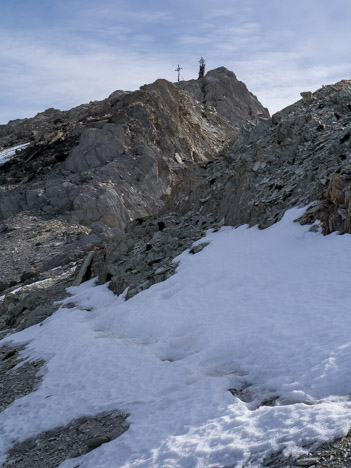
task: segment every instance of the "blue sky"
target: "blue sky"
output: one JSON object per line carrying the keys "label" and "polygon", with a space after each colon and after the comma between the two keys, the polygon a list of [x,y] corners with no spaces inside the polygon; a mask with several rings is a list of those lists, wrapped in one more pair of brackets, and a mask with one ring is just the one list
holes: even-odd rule
{"label": "blue sky", "polygon": [[181,66],[184,79],[197,78],[198,59],[202,56],[206,59],[207,70],[222,66],[229,68],[237,75],[272,113],[299,99],[301,91],[314,90],[323,85],[351,77],[351,60],[349,48],[351,41],[351,0],[158,0],[0,0],[0,124],[16,118],[29,117],[49,107],[67,109],[85,102],[106,97],[116,89],[132,90],[161,77],[175,82],[177,63]]}

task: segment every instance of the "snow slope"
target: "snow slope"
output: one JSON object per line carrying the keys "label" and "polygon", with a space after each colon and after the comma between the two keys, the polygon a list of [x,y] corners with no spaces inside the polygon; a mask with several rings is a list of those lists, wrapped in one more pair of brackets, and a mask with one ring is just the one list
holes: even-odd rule
{"label": "snow slope", "polygon": [[23,144],[8,148],[0,151],[0,164],[2,164],[8,161],[14,157],[16,153],[17,150],[19,150],[23,149],[29,145],[29,143],[24,143],[26,144]]}
{"label": "snow slope", "polygon": [[81,416],[116,408],[129,413],[130,428],[122,436],[79,458],[64,462],[60,467],[71,468],[80,463],[82,468],[151,467],[193,467],[258,466],[272,452],[283,450],[285,455],[302,453],[302,444],[312,445],[345,434],[351,425],[351,382],[350,363],[351,289],[349,283],[351,267],[351,236],[333,234],[325,237],[293,222],[304,210],[295,209],[288,211],[282,221],[265,230],[226,227],[215,233],[209,232],[205,240],[211,243],[196,256],[185,252],[178,257],[180,264],[175,275],[127,301],[112,294],[105,285],[95,286],[93,280],[71,290],[73,297],[65,301],[77,303],[75,308],[62,307],[41,326],[37,325],[6,338],[0,342],[29,342],[26,352],[30,359],[44,357],[47,361],[44,378],[37,391],[15,402],[0,414],[0,447],[2,456],[15,439],[23,439]]}

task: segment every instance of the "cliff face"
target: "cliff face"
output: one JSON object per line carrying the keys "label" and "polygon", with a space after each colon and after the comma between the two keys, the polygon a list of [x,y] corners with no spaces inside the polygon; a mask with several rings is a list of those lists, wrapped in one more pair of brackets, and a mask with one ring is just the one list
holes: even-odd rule
{"label": "cliff face", "polygon": [[[92,228],[97,234],[120,232],[130,219],[151,214],[162,205],[161,199],[181,176],[189,165],[212,157],[228,140],[237,136],[239,129],[252,120],[268,114],[243,85],[239,86],[234,74],[220,68],[209,73],[203,83],[198,81],[176,85],[161,79],[132,93],[115,92],[103,102],[82,106],[67,112],[48,110],[32,119],[11,123],[1,129],[3,135],[2,142],[15,144],[31,138],[35,141],[14,160],[1,167],[0,215],[3,220],[21,211],[35,210],[48,215],[64,214],[69,221],[75,221]],[[227,87],[229,92],[223,100]],[[229,112],[230,107],[236,111]]]}
{"label": "cliff face", "polygon": [[205,116],[211,120],[211,114],[217,112],[227,120],[232,123],[235,128],[239,129],[247,124],[247,122],[254,122],[262,118],[264,119],[269,117],[268,110],[262,107],[256,96],[249,92],[245,84],[237,79],[234,73],[223,67],[217,69],[206,74],[202,80],[180,81],[179,86],[184,90],[195,96],[196,99],[203,104]]}
{"label": "cliff face", "polygon": [[[25,233],[29,228],[32,235],[41,237],[42,229],[36,232],[36,227],[49,223],[45,242],[33,249],[26,235],[21,235],[20,258],[16,260],[3,251],[1,280],[7,284],[9,279],[16,280],[29,268],[41,271],[47,262],[46,246],[50,245],[57,262],[92,243],[115,234],[122,233],[127,223],[136,218],[154,214],[162,208],[166,196],[192,165],[210,159],[229,141],[236,138],[240,129],[258,119],[268,118],[268,113],[232,72],[222,68],[209,72],[204,79],[174,84],[161,79],[134,92],[117,91],[104,101],[90,103],[65,112],[49,109],[33,118],[16,121],[0,127],[0,146],[6,147],[28,142],[32,143],[9,161],[0,166],[0,219],[5,243],[11,242],[7,232],[17,226],[16,233]],[[57,239],[49,221],[58,219],[62,222]],[[16,272],[11,272],[16,264]],[[22,245],[27,245],[25,252]]]}
{"label": "cliff face", "polygon": [[[314,93],[302,93],[304,99],[276,114],[270,119],[259,123],[250,131],[244,130],[238,138],[221,152],[221,156],[206,166],[200,165],[185,177],[174,191],[169,205],[183,213],[190,209],[200,210],[205,213],[216,213],[216,217],[231,225],[249,224],[253,225],[257,224],[262,228],[269,226],[281,218],[286,209],[318,201],[308,212],[308,220],[321,219],[324,233],[335,231],[350,232],[351,134],[351,81],[342,81],[334,85],[324,87]],[[184,191],[191,193],[186,201],[183,195]]]}
{"label": "cliff face", "polygon": [[[301,93],[303,99],[269,118],[268,113],[237,79],[233,73],[221,68],[208,73],[203,79],[173,84],[161,79],[132,93],[117,91],[104,101],[91,103],[65,112],[50,109],[31,119],[12,122],[0,128],[1,145],[6,148],[32,141],[12,159],[0,165],[0,263],[0,337],[42,322],[59,307],[53,302],[67,297],[66,288],[96,277],[118,295],[127,289],[126,299],[171,276],[177,267],[172,260],[186,249],[195,256],[207,243],[194,243],[209,229],[218,230],[223,224],[238,225],[245,223],[265,228],[279,220],[287,209],[312,203],[298,222],[310,224],[313,231],[351,233],[351,81],[343,81],[311,93]],[[39,434],[12,447],[7,455],[17,458],[22,468],[29,468],[38,457],[37,449],[44,449],[57,464],[72,456],[68,448],[81,442],[81,429],[90,436],[89,446],[79,448],[83,454],[127,430],[124,414],[96,414],[83,420],[71,421],[67,426]],[[32,392],[42,376],[38,371],[44,361],[29,361],[19,367],[22,347],[2,346],[0,368],[4,390],[0,403],[1,412],[17,398]],[[273,457],[272,466],[284,465],[279,454]],[[275,397],[261,402],[270,407],[276,401]],[[229,391],[236,396],[243,394],[234,388]],[[67,298],[66,307],[72,306]],[[344,452],[339,458],[344,462]]]}
{"label": "cliff face", "polygon": [[192,165],[181,180],[174,187],[157,219],[146,219],[130,225],[123,236],[109,242],[106,247],[92,257],[90,277],[98,276],[101,282],[111,281],[110,288],[119,295],[129,285],[128,297],[156,282],[164,280],[174,271],[173,258],[187,248],[210,227],[217,229],[222,224],[238,226],[242,224],[257,225],[262,229],[280,220],[287,209],[297,206],[304,206],[314,202],[299,222],[312,224],[317,220],[321,221],[321,228],[316,223],[312,229],[321,229],[326,234],[336,230],[342,233],[351,232],[351,111],[351,81],[343,81],[332,86],[325,87],[315,93],[302,93],[303,99],[266,120],[262,120],[250,129],[243,129],[237,139],[231,142],[212,159]]}

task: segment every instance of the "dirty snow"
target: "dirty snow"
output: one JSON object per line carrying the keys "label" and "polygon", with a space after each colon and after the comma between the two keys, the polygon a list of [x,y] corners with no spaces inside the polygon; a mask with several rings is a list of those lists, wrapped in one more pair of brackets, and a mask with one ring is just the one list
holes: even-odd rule
{"label": "dirty snow", "polygon": [[19,145],[8,148],[7,148],[4,150],[0,150],[0,164],[2,164],[8,161],[14,157],[16,153],[17,150],[19,150],[23,149],[29,145],[31,143],[25,143]]}
{"label": "dirty snow", "polygon": [[113,295],[106,285],[95,286],[93,280],[69,289],[73,295],[65,301],[76,303],[75,309],[62,307],[43,323],[6,338],[1,342],[29,343],[26,352],[29,359],[46,358],[43,380],[37,391],[18,400],[0,414],[0,463],[11,444],[79,417],[116,409],[130,413],[130,428],[120,437],[77,459],[65,461],[60,467],[72,468],[80,463],[81,468],[150,467],[185,467],[260,466],[264,458],[277,451],[296,456],[302,453],[302,445],[310,446],[345,434],[351,425],[351,335],[351,290],[349,282],[351,269],[351,236],[333,234],[325,237],[293,222],[304,210],[296,209],[288,211],[282,221],[263,231],[243,226],[236,229],[228,227],[206,234],[209,245],[196,255],[185,252],[178,257],[180,263],[175,275],[128,300]]}

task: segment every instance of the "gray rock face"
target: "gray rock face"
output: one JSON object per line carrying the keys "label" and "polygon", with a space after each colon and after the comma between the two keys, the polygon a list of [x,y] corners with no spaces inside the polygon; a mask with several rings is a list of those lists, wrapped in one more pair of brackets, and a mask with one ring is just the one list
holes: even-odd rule
{"label": "gray rock face", "polygon": [[[22,329],[43,320],[55,310],[51,300],[63,298],[65,286],[98,276],[101,283],[109,281],[112,290],[119,295],[128,288],[126,299],[173,274],[176,266],[171,259],[186,249],[197,255],[207,244],[192,246],[209,228],[218,229],[223,223],[235,225],[246,223],[264,228],[279,220],[288,208],[315,202],[299,221],[307,224],[321,219],[324,233],[335,231],[351,233],[351,81],[344,81],[312,93],[302,93],[302,100],[267,119],[267,114],[230,71],[220,69],[209,73],[202,79],[175,85],[161,80],[134,93],[115,92],[107,100],[76,109],[66,114],[50,109],[13,134],[18,122],[1,129],[4,145],[19,143],[30,134],[36,143],[0,168],[0,208],[3,221],[0,225],[1,260],[5,274],[0,279],[0,286],[6,294],[0,301],[0,328]],[[80,421],[17,444],[10,451],[6,466],[30,466],[38,460],[37,446],[46,446],[46,454],[39,462],[46,467],[98,446],[111,438],[111,434],[100,431],[107,421],[91,432],[96,426],[93,417],[85,431],[87,421]],[[275,454],[265,462],[271,466],[297,466],[317,462],[324,466],[345,466],[345,451],[350,449],[350,436],[327,446],[294,463]],[[21,392],[30,391],[35,383],[35,371],[25,368],[29,385],[21,385]],[[102,244],[97,244],[102,236],[118,234]],[[7,390],[2,402],[4,407],[12,401]],[[276,399],[273,395],[261,405],[273,405]],[[12,287],[25,284],[20,290],[10,292]],[[34,123],[44,128],[33,131]],[[83,452],[70,450],[73,445]],[[238,395],[238,389],[231,389],[233,394]]]}
{"label": "gray rock face", "polygon": [[82,172],[108,163],[112,161],[123,153],[123,148],[124,132],[122,126],[108,123],[104,125],[102,129],[94,128],[86,128],[81,135],[79,145],[73,148],[69,156],[64,163],[65,168],[72,172]]}
{"label": "gray rock face", "polygon": [[83,280],[98,276],[100,284],[110,280],[110,289],[117,294],[121,294],[128,288],[126,295],[127,299],[156,283],[166,280],[174,273],[177,265],[172,260],[187,248],[192,255],[200,252],[207,244],[203,243],[192,248],[193,243],[204,235],[206,230],[212,228],[218,230],[221,225],[214,220],[214,215],[203,215],[193,212],[189,212],[181,217],[175,213],[170,213],[157,217],[140,218],[129,224],[124,234],[109,241],[105,247],[99,250],[92,256],[89,268],[85,267]]}
{"label": "gray rock face", "polygon": [[237,79],[233,72],[222,67],[215,70],[209,71],[202,80],[195,80],[178,83],[180,87],[195,96],[197,100],[203,103],[204,111],[207,118],[211,118],[211,114],[215,111],[220,114],[228,121],[238,128],[240,128],[250,122],[254,123],[258,119],[265,119],[269,118],[269,113],[267,109],[262,107],[256,96],[249,92],[245,84]]}
{"label": "gray rock face", "polygon": [[69,222],[78,222],[90,228],[98,235],[107,236],[122,232],[125,225],[132,219],[154,213],[163,205],[163,198],[182,177],[189,166],[197,162],[209,159],[228,141],[236,136],[240,128],[258,117],[267,117],[267,112],[237,79],[233,73],[221,68],[208,73],[204,79],[178,85],[161,79],[132,93],[115,92],[105,101],[92,103],[64,112],[50,109],[32,119],[11,122],[0,128],[0,146],[21,142],[26,138],[34,142],[11,161],[0,167],[0,219],[5,219],[19,212],[29,210],[51,216],[64,215]]}
{"label": "gray rock face", "polygon": [[[189,209],[199,209],[216,213],[217,219],[224,219],[226,224],[236,225],[245,224],[253,225],[258,224],[262,229],[279,220],[287,208],[306,205],[313,201],[320,200],[318,207],[309,212],[309,222],[317,218],[323,220],[323,229],[325,233],[335,230],[350,232],[351,122],[351,81],[343,81],[331,86],[325,87],[304,99],[276,114],[270,120],[262,121],[248,131],[244,130],[238,139],[224,150],[221,157],[214,160],[206,169],[205,175],[201,164],[188,174],[174,191],[170,199],[169,208],[185,212]],[[184,197],[184,192],[189,194],[188,198]]]}

